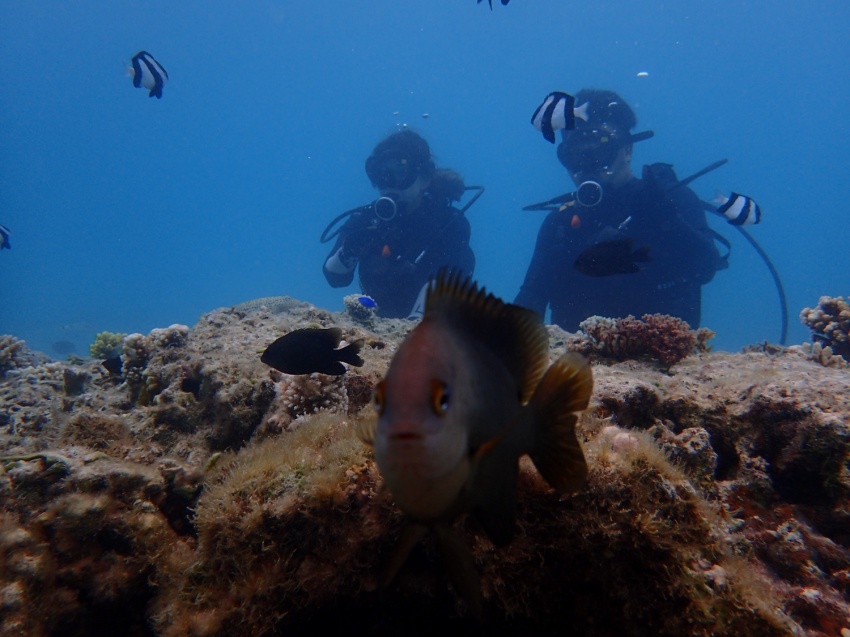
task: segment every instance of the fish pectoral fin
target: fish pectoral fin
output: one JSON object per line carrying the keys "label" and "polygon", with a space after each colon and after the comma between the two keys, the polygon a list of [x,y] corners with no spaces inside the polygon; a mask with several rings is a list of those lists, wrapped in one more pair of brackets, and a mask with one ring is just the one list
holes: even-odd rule
{"label": "fish pectoral fin", "polygon": [[316,365],[315,370],[316,372],[328,375],[339,376],[345,374],[347,370],[343,364],[337,361],[328,361]]}
{"label": "fish pectoral fin", "polygon": [[587,464],[575,432],[576,413],[587,408],[592,390],[593,381],[590,366],[584,358],[577,354],[569,352],[559,358],[546,372],[531,401],[535,422],[534,441],[529,454],[536,468],[551,486],[562,493],[574,491],[581,487],[587,475]]}
{"label": "fish pectoral fin", "polygon": [[434,529],[437,540],[437,545],[450,580],[460,596],[467,602],[474,617],[480,619],[483,612],[483,604],[479,576],[476,569],[473,556],[465,542],[448,525],[436,525]]}
{"label": "fish pectoral fin", "polygon": [[518,474],[518,444],[511,434],[517,430],[514,422],[498,435],[478,448],[472,459],[472,468],[464,497],[474,515],[481,523],[490,539],[497,545],[505,545],[513,538],[515,531],[515,519],[516,509],[515,492]]}
{"label": "fish pectoral fin", "polygon": [[404,529],[391,559],[385,570],[380,583],[381,588],[385,588],[390,584],[401,569],[415,545],[424,537],[428,529],[427,527],[421,524],[411,524]]}

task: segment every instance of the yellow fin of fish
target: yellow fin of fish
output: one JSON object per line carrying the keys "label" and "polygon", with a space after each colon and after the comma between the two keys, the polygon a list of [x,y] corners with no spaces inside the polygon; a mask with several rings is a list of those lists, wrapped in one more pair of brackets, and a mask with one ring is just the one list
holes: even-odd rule
{"label": "yellow fin of fish", "polygon": [[569,352],[559,358],[548,370],[541,381],[530,403],[536,421],[533,447],[529,454],[537,470],[552,487],[563,493],[574,491],[583,485],[587,473],[587,465],[575,431],[576,413],[587,408],[592,391],[593,381],[590,366],[584,358],[577,354]]}
{"label": "yellow fin of fish", "polygon": [[428,288],[424,319],[441,320],[463,333],[465,337],[483,344],[500,359],[516,381],[521,404],[527,403],[544,373],[548,362],[548,334],[539,315],[528,309],[506,303],[461,274],[442,270]]}

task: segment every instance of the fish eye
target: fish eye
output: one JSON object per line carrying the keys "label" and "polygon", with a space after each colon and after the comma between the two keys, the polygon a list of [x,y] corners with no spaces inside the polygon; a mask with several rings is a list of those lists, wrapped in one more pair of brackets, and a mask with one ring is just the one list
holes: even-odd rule
{"label": "fish eye", "polygon": [[448,410],[450,400],[448,386],[443,382],[436,379],[431,380],[431,407],[434,414],[438,416],[444,416]]}
{"label": "fish eye", "polygon": [[375,410],[379,416],[383,414],[385,406],[385,387],[384,389],[385,382],[381,381],[377,385],[373,394],[372,404]]}

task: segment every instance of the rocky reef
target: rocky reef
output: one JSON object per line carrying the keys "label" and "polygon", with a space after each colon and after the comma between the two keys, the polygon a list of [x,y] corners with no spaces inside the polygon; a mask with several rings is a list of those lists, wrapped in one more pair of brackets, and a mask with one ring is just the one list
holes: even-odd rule
{"label": "rocky reef", "polygon": [[[592,335],[549,328],[552,357],[568,349],[591,355],[595,380],[592,404],[579,423],[590,472],[585,489],[565,497],[552,492],[527,460],[521,463],[516,537],[507,547],[493,547],[472,517],[459,520],[456,529],[472,549],[485,599],[485,617],[478,623],[452,589],[434,544],[421,544],[389,588],[377,584],[406,522],[384,488],[368,449],[352,433],[357,419],[371,418],[370,393],[412,323],[331,313],[284,296],[206,314],[193,328],[178,325],[122,338],[120,367],[108,369],[98,360],[62,364],[34,354],[12,336],[0,340],[0,635],[259,636],[342,630],[375,635],[487,634],[616,636],[770,636],[845,637],[850,634],[850,370],[818,364],[804,348],[760,348],[740,354],[707,352],[698,337],[662,317],[643,320],[644,326],[595,320]],[[258,360],[266,345],[293,328],[341,326],[347,341],[363,338],[365,365],[341,376],[286,376]],[[600,346],[628,330],[640,356]],[[663,336],[664,348],[635,342],[648,326]]]}

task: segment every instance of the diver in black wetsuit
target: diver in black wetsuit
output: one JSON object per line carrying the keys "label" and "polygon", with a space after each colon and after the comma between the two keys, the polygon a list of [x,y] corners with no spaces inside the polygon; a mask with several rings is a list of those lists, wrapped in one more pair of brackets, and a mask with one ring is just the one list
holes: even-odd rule
{"label": "diver in black wetsuit", "polygon": [[331,287],[345,287],[353,281],[354,271],[359,266],[359,279],[362,292],[376,300],[379,316],[395,318],[421,318],[427,284],[443,266],[471,276],[475,265],[475,257],[469,245],[471,227],[463,212],[451,205],[462,198],[465,188],[461,176],[454,171],[436,168],[426,141],[413,131],[403,130],[389,136],[378,144],[366,162],[366,172],[373,186],[379,190],[380,196],[375,202],[349,212],[349,218],[339,230],[335,244],[323,266],[323,272]]}
{"label": "diver in black wetsuit", "polygon": [[668,164],[645,166],[642,180],[633,175],[631,164],[633,143],[652,136],[651,132],[631,134],[637,120],[631,108],[613,91],[585,90],[575,95],[577,108],[587,103],[588,122],[577,118],[575,129],[562,131],[563,140],[558,147],[558,157],[579,189],[556,201],[561,206],[536,208],[553,210],[542,223],[530,266],[515,302],[543,314],[551,307],[551,322],[569,331],[577,331],[580,322],[594,314],[610,318],[657,313],[677,316],[697,328],[701,313],[701,286],[709,282],[722,264],[700,200],[689,188],[676,185],[676,178]]}

